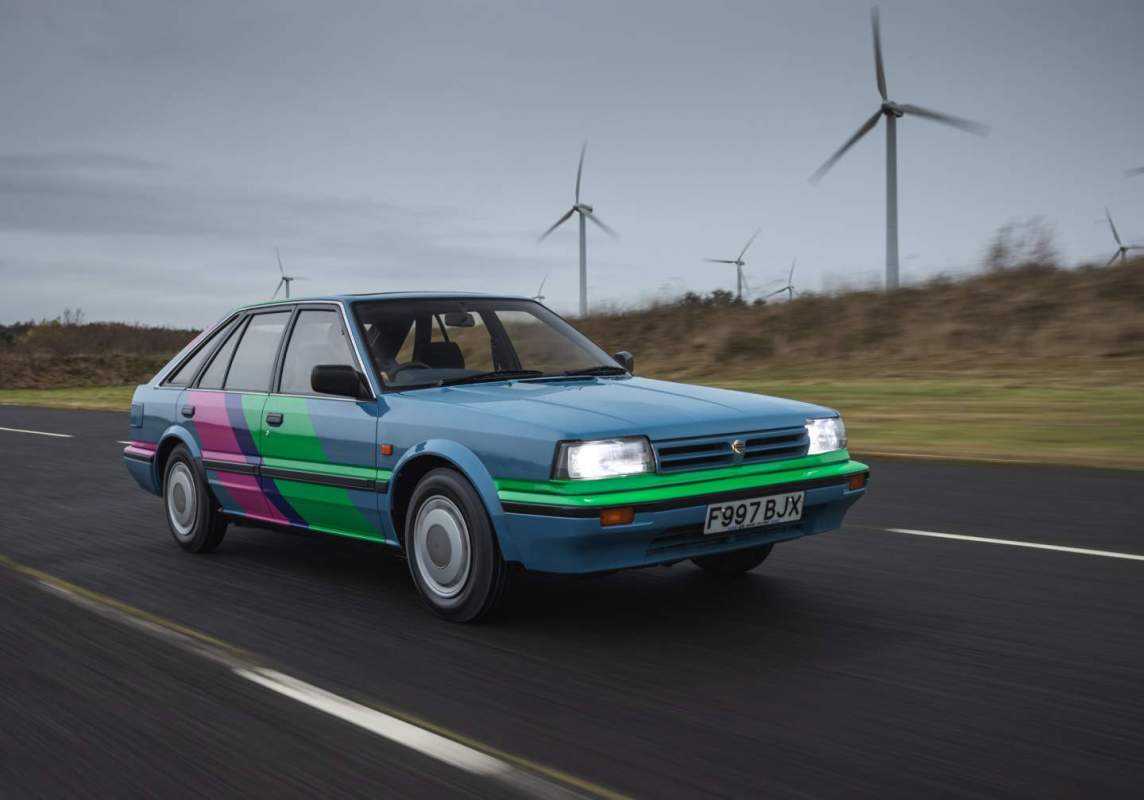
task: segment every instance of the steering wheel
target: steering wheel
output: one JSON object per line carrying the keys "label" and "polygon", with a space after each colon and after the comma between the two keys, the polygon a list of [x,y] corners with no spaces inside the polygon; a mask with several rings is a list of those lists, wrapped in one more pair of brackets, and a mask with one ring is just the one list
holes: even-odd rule
{"label": "steering wheel", "polygon": [[401,371],[408,369],[433,369],[430,365],[417,361],[410,361],[395,367],[390,373],[391,379],[396,377]]}

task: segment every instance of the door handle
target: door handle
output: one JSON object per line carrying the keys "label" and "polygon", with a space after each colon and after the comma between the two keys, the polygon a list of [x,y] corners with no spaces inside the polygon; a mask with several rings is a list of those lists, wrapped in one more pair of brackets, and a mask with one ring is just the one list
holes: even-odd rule
{"label": "door handle", "polygon": [[180,410],[181,415],[187,418],[193,418],[195,411],[195,407],[192,405],[183,405]]}
{"label": "door handle", "polygon": [[278,427],[283,423],[284,415],[280,412],[271,412],[266,414],[266,422],[268,426]]}

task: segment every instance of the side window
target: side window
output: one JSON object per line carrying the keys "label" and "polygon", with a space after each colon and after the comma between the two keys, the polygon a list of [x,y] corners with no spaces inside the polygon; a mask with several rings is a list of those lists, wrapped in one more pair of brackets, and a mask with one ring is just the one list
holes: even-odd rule
{"label": "side window", "polygon": [[311,372],[316,365],[355,365],[353,354],[342,328],[340,313],[332,310],[303,310],[299,314],[291,335],[284,357],[280,392],[287,394],[314,394],[311,384]]}
{"label": "side window", "polygon": [[221,389],[236,345],[241,336],[243,326],[239,323],[220,348],[200,378],[198,384],[199,388],[208,389]]}
{"label": "side window", "polygon": [[223,385],[224,390],[264,392],[269,390],[274,362],[283,331],[290,317],[289,311],[253,315],[250,320],[237,346]]}
{"label": "side window", "polygon": [[210,353],[216,343],[231,326],[227,324],[221,326],[205,340],[188,360],[167,377],[163,384],[174,386],[187,386],[194,377],[200,366]]}

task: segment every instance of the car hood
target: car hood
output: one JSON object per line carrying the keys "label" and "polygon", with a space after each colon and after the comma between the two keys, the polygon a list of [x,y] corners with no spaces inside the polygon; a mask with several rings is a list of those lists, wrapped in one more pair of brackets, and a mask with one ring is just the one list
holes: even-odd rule
{"label": "car hood", "polygon": [[833,415],[835,411],[819,406],[770,396],[635,377],[541,381],[513,381],[448,387],[419,391],[420,398],[507,420],[519,425],[551,430],[558,438],[578,439],[608,436],[644,434],[655,439],[701,436],[802,425],[808,417]]}

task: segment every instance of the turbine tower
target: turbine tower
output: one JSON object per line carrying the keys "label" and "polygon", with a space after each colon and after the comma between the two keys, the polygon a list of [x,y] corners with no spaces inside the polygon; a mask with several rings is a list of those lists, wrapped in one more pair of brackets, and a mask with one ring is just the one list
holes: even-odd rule
{"label": "turbine tower", "polygon": [[590,220],[613,238],[617,237],[616,232],[601,221],[594,213],[592,206],[580,201],[582,173],[587,143],[582,145],[577,173],[573,206],[539,237],[538,241],[543,241],[574,214],[579,214],[579,313],[581,317],[587,315],[587,273],[586,250],[586,220]]}
{"label": "turbine tower", "polygon": [[1105,266],[1111,266],[1119,258],[1122,265],[1127,262],[1127,255],[1130,251],[1137,250],[1144,250],[1144,246],[1138,245],[1124,245],[1121,240],[1111,217],[1110,213],[1106,207],[1106,217],[1114,239],[1117,245],[1117,250]]}
{"label": "turbine tower", "polygon": [[741,302],[744,289],[744,277],[743,268],[746,263],[743,259],[745,254],[761,230],[762,229],[756,229],[742,249],[736,259],[704,259],[705,262],[710,263],[732,264],[736,266],[736,298]]}
{"label": "turbine tower", "polygon": [[275,248],[276,257],[281,276],[271,299],[276,298],[279,291],[285,286],[285,298],[290,299],[290,289],[291,283],[295,280],[306,280],[305,276],[289,276],[285,273],[279,249]]}
{"label": "turbine tower", "polygon": [[886,122],[886,290],[896,289],[899,284],[897,189],[897,159],[896,130],[897,120],[905,115],[912,115],[951,126],[961,130],[983,136],[988,133],[988,127],[977,122],[910,104],[892,102],[888,97],[880,37],[880,25],[878,9],[873,7],[871,14],[877,89],[883,101],[879,108],[811,177],[811,182],[816,183],[833,167],[850,148],[875,127],[883,116]]}

